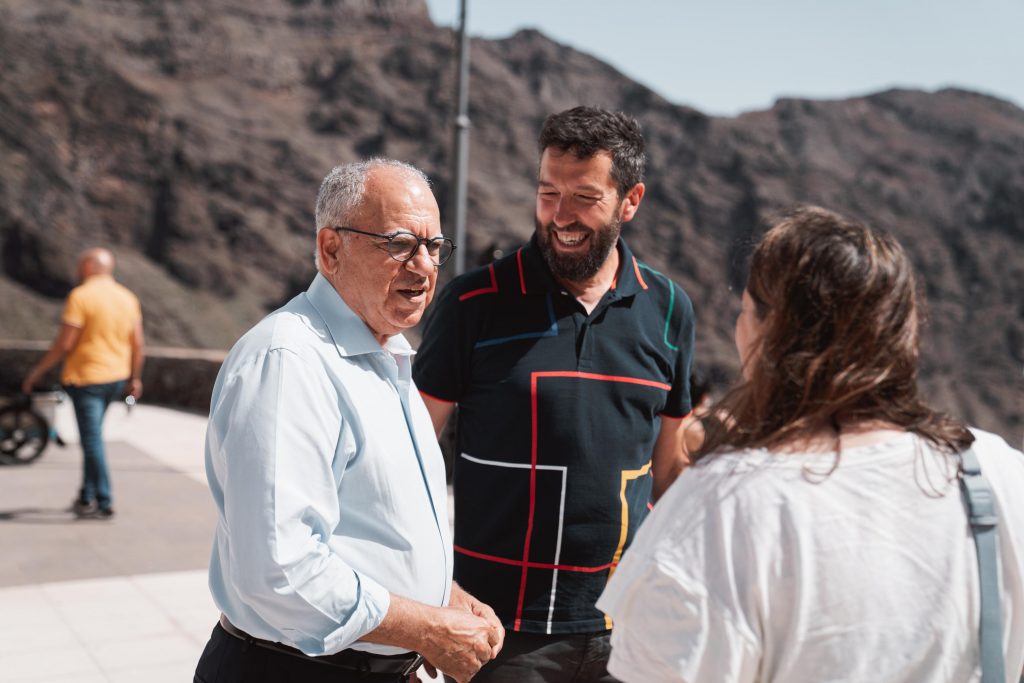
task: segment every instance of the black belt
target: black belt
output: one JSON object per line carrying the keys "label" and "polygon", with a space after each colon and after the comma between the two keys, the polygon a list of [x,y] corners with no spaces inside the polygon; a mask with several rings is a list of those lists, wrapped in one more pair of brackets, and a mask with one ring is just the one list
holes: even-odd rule
{"label": "black belt", "polygon": [[299,650],[279,643],[254,637],[235,627],[222,613],[219,623],[223,630],[234,637],[256,646],[319,663],[362,673],[394,674],[406,676],[417,670],[424,660],[421,655],[414,653],[393,656],[381,655],[349,649],[334,654],[313,657],[305,654]]}

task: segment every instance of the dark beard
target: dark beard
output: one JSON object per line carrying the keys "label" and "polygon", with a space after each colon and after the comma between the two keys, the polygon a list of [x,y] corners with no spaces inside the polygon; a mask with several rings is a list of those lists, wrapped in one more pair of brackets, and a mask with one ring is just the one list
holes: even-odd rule
{"label": "dark beard", "polygon": [[605,262],[616,244],[621,232],[621,218],[617,216],[608,223],[595,231],[577,223],[566,227],[581,228],[590,232],[590,249],[581,255],[567,255],[556,252],[551,243],[552,238],[549,231],[554,227],[550,224],[545,227],[535,218],[537,240],[541,253],[551,272],[558,279],[574,282],[581,282],[594,277]]}

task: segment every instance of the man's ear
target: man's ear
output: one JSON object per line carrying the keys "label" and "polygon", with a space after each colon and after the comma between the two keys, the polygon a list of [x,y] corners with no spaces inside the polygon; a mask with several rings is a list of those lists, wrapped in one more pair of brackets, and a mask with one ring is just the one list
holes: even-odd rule
{"label": "man's ear", "polygon": [[318,252],[321,269],[324,273],[334,273],[338,267],[338,259],[341,248],[341,237],[337,232],[329,228],[321,228],[317,234],[316,247]]}
{"label": "man's ear", "polygon": [[621,205],[621,214],[620,218],[623,223],[630,221],[635,215],[645,193],[645,184],[641,182],[634,185],[626,194]]}

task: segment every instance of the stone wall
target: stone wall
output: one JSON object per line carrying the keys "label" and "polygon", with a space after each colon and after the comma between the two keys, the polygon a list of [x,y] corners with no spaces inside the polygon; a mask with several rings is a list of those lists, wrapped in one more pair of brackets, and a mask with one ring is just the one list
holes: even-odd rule
{"label": "stone wall", "polygon": [[[209,410],[209,402],[216,375],[226,355],[226,351],[214,350],[200,350],[164,347],[147,347],[143,376],[144,391],[141,401],[206,414]],[[48,348],[48,342],[14,341],[0,340],[0,395],[18,394],[23,377]],[[49,372],[38,384],[36,388],[42,391],[59,383],[59,366]]]}

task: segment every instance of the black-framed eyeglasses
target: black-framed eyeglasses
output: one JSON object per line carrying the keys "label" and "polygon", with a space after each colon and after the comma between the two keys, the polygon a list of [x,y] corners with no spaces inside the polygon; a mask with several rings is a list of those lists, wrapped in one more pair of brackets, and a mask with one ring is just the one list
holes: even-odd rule
{"label": "black-framed eyeglasses", "polygon": [[404,263],[414,258],[421,244],[426,247],[428,255],[435,266],[443,265],[451,256],[456,248],[451,239],[440,236],[429,238],[421,238],[407,231],[398,231],[384,234],[369,232],[345,226],[337,227],[330,227],[337,232],[349,232],[363,235],[387,241],[387,250],[392,259]]}

